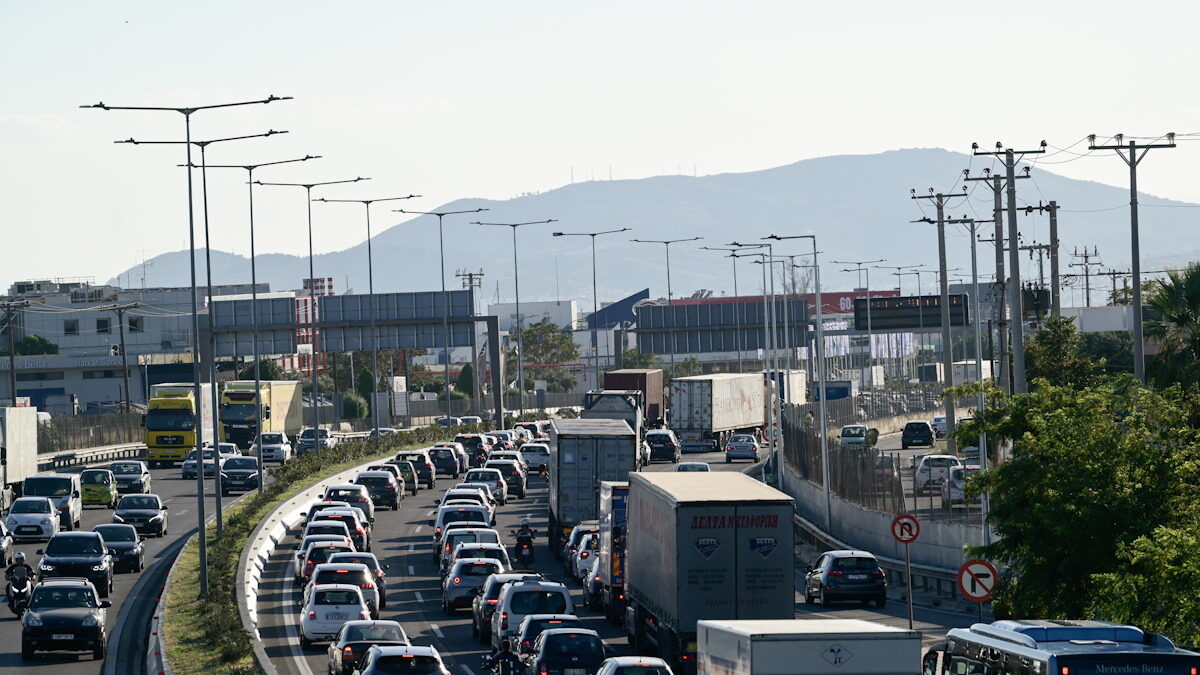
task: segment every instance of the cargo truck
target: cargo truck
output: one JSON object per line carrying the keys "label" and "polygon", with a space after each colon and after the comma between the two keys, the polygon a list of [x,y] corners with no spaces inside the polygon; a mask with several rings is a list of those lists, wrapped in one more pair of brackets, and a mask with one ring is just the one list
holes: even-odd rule
{"label": "cargo truck", "polygon": [[662,428],[666,426],[666,413],[664,379],[664,372],[660,369],[620,369],[606,372],[603,377],[603,388],[610,390],[638,390],[644,393],[643,419],[648,428]]}
{"label": "cargo truck", "polygon": [[37,435],[38,413],[37,408],[27,407],[0,407],[0,482],[0,510],[7,511],[15,498],[20,496],[20,487],[25,478],[38,473],[38,456]]}
{"label": "cargo truck", "polygon": [[200,444],[211,443],[214,438],[213,420],[211,408],[211,383],[201,383],[199,401],[195,396],[195,385],[191,383],[165,383],[151,385],[146,415],[143,420],[147,450],[147,460],[151,468],[183,461],[189,450],[196,448],[196,426],[199,413]]}
{"label": "cargo truck", "polygon": [[679,438],[683,452],[713,452],[724,446],[731,435],[736,432],[753,433],[759,431],[766,421],[766,383],[761,373],[732,374],[722,373],[678,378],[671,380],[671,404],[670,413],[671,427]]}
{"label": "cargo truck", "polygon": [[627,481],[602,481],[600,487],[599,521],[600,525],[599,574],[601,583],[600,602],[606,616],[610,621],[615,622],[624,615],[625,599],[624,577],[625,563],[625,536],[627,520],[627,504],[629,485]]}
{"label": "cargo truck", "polygon": [[[825,382],[825,389],[828,401],[850,398],[857,396],[859,392],[859,387],[857,382],[850,380],[833,380]],[[811,383],[812,391],[812,400],[819,401],[821,397],[821,388],[819,383],[815,381]]]}
{"label": "cargo truck", "polygon": [[824,675],[831,673],[850,675],[908,675],[921,672],[920,656],[922,643],[920,631],[896,628],[873,622],[855,619],[742,620],[703,620],[697,623],[697,675]]}
{"label": "cargo truck", "polygon": [[768,380],[774,379],[777,386],[777,394],[783,403],[801,404],[807,402],[807,374],[805,370],[789,369],[769,371],[763,371],[764,378]]}
{"label": "cargo truck", "polygon": [[695,673],[697,622],[702,619],[794,619],[793,498],[740,472],[631,473],[627,509],[625,590],[627,599],[624,627],[637,654],[656,654],[684,672]]}
{"label": "cargo truck", "polygon": [[221,441],[234,443],[244,450],[248,450],[255,439],[257,421],[263,432],[280,432],[294,439],[299,433],[303,423],[302,382],[290,380],[260,381],[261,405],[261,419],[255,420],[259,402],[255,395],[255,382],[251,380],[236,380],[224,384],[220,402]]}
{"label": "cargo truck", "polygon": [[624,420],[635,433],[638,440],[638,462],[639,468],[650,462],[650,449],[644,442],[646,427],[644,421],[644,393],[639,390],[602,390],[585,392],[580,418],[586,419],[615,419]]}
{"label": "cargo truck", "polygon": [[608,419],[553,419],[551,426],[548,468],[549,496],[549,525],[547,534],[551,548],[558,555],[576,523],[599,519],[600,487],[602,481],[625,481],[638,467],[637,451],[638,443],[633,431],[625,421]]}

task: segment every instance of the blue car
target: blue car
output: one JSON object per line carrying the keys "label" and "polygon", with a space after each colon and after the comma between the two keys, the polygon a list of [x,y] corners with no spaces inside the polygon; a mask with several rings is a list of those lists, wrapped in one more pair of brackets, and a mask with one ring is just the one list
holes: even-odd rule
{"label": "blue car", "polygon": [[456,454],[453,449],[446,447],[434,447],[427,451],[437,473],[447,475],[457,479],[460,475],[461,471],[460,463]]}

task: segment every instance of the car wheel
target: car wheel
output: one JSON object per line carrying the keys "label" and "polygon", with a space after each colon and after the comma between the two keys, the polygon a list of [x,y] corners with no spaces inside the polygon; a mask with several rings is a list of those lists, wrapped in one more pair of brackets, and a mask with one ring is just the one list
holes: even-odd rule
{"label": "car wheel", "polygon": [[725,463],[729,464],[732,463],[732,459],[728,457],[726,457]]}
{"label": "car wheel", "polygon": [[817,600],[819,604],[823,606],[827,606],[828,602],[823,589],[818,592]]}
{"label": "car wheel", "polygon": [[312,649],[313,643],[312,641],[308,639],[301,635],[300,640],[300,645],[302,650],[308,650]]}
{"label": "car wheel", "polygon": [[471,628],[472,632],[472,637],[478,639],[480,635],[480,632],[477,624],[473,619]]}
{"label": "car wheel", "polygon": [[886,595],[879,595],[875,600],[875,604],[877,608],[882,608],[886,607],[887,599]]}
{"label": "car wheel", "polygon": [[106,648],[104,643],[99,643],[93,650],[93,656],[94,660],[104,660],[106,653]]}
{"label": "car wheel", "polygon": [[902,450],[907,450],[909,446],[907,443],[903,442],[902,441],[901,448],[902,446]]}
{"label": "car wheel", "polygon": [[22,659],[33,659],[35,655],[35,649],[31,646],[22,643],[21,653]]}
{"label": "car wheel", "polygon": [[807,588],[805,589],[804,600],[806,605],[811,605],[815,604],[815,600],[813,596],[808,592]]}

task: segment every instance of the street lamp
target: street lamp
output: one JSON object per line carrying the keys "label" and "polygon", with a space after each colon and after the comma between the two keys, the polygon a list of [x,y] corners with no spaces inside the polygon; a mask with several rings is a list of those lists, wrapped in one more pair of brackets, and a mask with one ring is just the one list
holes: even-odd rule
{"label": "street lamp", "polygon": [[[629,226],[624,228],[602,231],[578,233],[555,232],[551,235],[555,237],[572,236],[587,236],[591,238],[591,249],[593,285],[593,328],[591,332],[591,340],[594,362],[595,384],[597,388],[601,388],[599,367],[597,327],[599,319],[598,314],[598,305],[596,261],[596,236],[630,231]],[[622,344],[616,348],[623,348]]]}
{"label": "street lamp", "polygon": [[317,375],[317,346],[315,276],[314,266],[311,191],[313,187],[360,182],[370,178],[357,177],[353,179],[309,183],[255,182],[261,186],[276,186],[303,187],[306,192],[307,224],[310,274],[309,279],[309,328],[311,349],[310,360],[310,371],[312,387],[312,425],[314,437],[314,450],[320,455],[321,444],[318,432],[319,422],[319,389]]}
{"label": "street lamp", "polygon": [[722,251],[730,253],[730,255],[724,256],[731,258],[733,265],[733,289],[735,308],[734,316],[735,320],[735,346],[737,351],[738,367],[739,372],[743,372],[744,367],[743,360],[741,315],[736,311],[740,302],[738,294],[737,261],[737,257],[736,252],[741,249],[735,248],[726,248],[701,246],[701,250]]}
{"label": "street lamp", "polygon": [[[632,239],[631,241],[638,243],[660,244],[664,245],[665,251],[666,272],[667,280],[668,302],[668,308],[670,308],[672,297],[670,271],[670,267],[669,248],[671,244],[704,239],[700,235],[695,237],[667,240],[650,240]],[[670,361],[672,372],[672,377],[674,377],[675,355],[676,346],[674,338],[673,324],[668,334],[671,340]]]}
{"label": "street lamp", "polygon": [[[916,276],[919,290],[920,286],[920,274],[916,271],[907,271],[910,270],[920,270],[924,265],[893,266],[881,265],[876,265],[876,269],[887,269],[894,270],[891,274],[897,277],[897,288],[900,289],[903,276]],[[923,309],[920,300],[920,294],[918,291],[918,314],[919,326],[923,327]],[[900,377],[903,370],[899,365],[894,371],[897,377]],[[906,351],[906,347],[903,344],[902,336],[898,348]]]}
{"label": "street lamp", "polygon": [[[378,367],[378,353],[376,327],[376,301],[373,286],[373,266],[372,239],[370,221],[370,207],[372,203],[386,201],[405,200],[421,196],[412,194],[402,197],[392,197],[368,200],[336,199],[319,198],[310,201],[316,201],[328,203],[356,203],[363,204],[366,218],[366,239],[368,255],[368,263],[369,301],[370,315],[369,324],[371,339],[372,371],[372,384],[370,405],[373,429],[379,429],[379,420],[377,398],[376,394],[379,386]],[[355,374],[351,371],[351,383],[355,383]]]}
{"label": "street lamp", "polygon": [[[269,103],[293,98],[269,95],[267,99],[189,107],[141,106],[112,106],[101,102],[79,107],[106,110],[166,111],[182,114],[185,120],[185,137],[187,176],[187,199],[192,322],[192,336],[194,397],[198,403],[201,399],[199,327],[195,262],[195,230],[193,204],[193,179],[192,174],[190,122],[192,114],[203,110]],[[206,537],[200,536],[198,555],[200,597],[206,596],[208,591]],[[199,532],[204,532],[205,522],[203,471],[197,471],[197,519]],[[202,423],[197,415],[195,427],[195,451],[202,462]]]}
{"label": "street lamp", "polygon": [[[885,261],[887,259],[876,259],[863,261],[842,261],[832,260],[831,262],[838,264],[855,265],[854,269],[842,269],[842,272],[855,271],[860,275],[865,272],[867,335],[867,350],[860,384],[865,388],[867,371],[871,366],[871,362],[873,358],[873,339],[871,321],[870,298],[869,269],[864,266]],[[877,386],[877,383],[872,382],[873,386]]]}
{"label": "street lamp", "polygon": [[520,312],[519,295],[517,231],[520,226],[558,222],[554,218],[549,220],[512,223],[486,223],[476,221],[472,224],[483,226],[506,226],[511,228],[513,240],[514,284],[516,317],[518,329],[517,334],[518,338],[516,347],[517,353],[519,401],[520,415],[524,416],[525,410],[524,402],[525,394],[525,389],[523,367],[523,352],[520,345],[522,337],[523,326],[522,317]]}
{"label": "street lamp", "polygon": [[[488,211],[487,207],[468,210],[433,212],[418,212],[399,209],[394,211],[410,215],[433,215],[438,217],[439,249],[439,254],[441,269],[441,282],[443,302],[443,345],[444,367],[444,394],[446,398],[446,425],[448,429],[451,424],[450,367],[450,336],[448,319],[450,310],[446,283],[443,218],[448,215],[455,215]],[[499,364],[493,364],[493,368],[499,368]],[[524,394],[521,392],[522,399]]]}

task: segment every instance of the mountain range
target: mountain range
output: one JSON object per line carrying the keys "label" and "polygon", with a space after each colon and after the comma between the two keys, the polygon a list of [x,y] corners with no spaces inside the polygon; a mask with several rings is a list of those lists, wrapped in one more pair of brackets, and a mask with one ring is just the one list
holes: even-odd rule
{"label": "mountain range", "polygon": [[[589,307],[592,294],[591,258],[588,237],[551,237],[552,231],[582,232],[628,228],[632,230],[595,238],[600,301],[614,301],[648,286],[654,296],[666,296],[667,265],[662,244],[630,243],[630,239],[704,238],[670,246],[671,291],[676,298],[701,290],[732,291],[730,259],[698,246],[724,246],[732,241],[755,242],[767,234],[816,234],[822,256],[823,285],[828,289],[853,288],[857,279],[832,260],[886,259],[885,265],[924,265],[937,269],[936,226],[912,221],[935,215],[931,200],[912,201],[910,190],[935,186],[960,195],[950,200],[947,217],[991,218],[993,199],[990,183],[968,182],[969,196],[962,196],[961,172],[970,166],[973,175],[992,161],[939,149],[904,149],[876,154],[821,157],[754,172],[583,182],[507,200],[460,199],[431,210],[445,211],[487,208],[488,213],[445,219],[446,269],[450,288],[460,287],[455,270],[483,271],[482,301],[512,301],[512,236],[509,228],[471,226],[468,221],[519,222],[555,218],[557,223],[524,227],[519,230],[520,291],[524,302],[576,298]],[[1069,273],[1073,250],[1096,247],[1109,269],[1126,269],[1130,258],[1128,188],[1068,178],[1035,166],[1030,180],[1017,180],[1019,205],[1034,205],[1054,199],[1059,205],[1061,270]],[[407,217],[378,228],[373,240],[376,292],[435,290],[440,288],[436,217]],[[1139,194],[1143,270],[1155,270],[1200,258],[1193,241],[1197,205]],[[315,256],[317,276],[332,277],[338,291],[366,292],[366,244]],[[276,290],[297,289],[308,272],[307,257],[262,253],[257,260],[258,278]],[[188,284],[187,251],[157,255],[146,269],[146,286],[175,286]],[[212,263],[215,283],[248,283],[250,274],[248,258],[214,250]],[[970,274],[969,237],[958,225],[948,228],[948,266]],[[1046,243],[1049,239],[1046,215],[1020,213],[1023,243]],[[760,269],[741,259],[738,270],[741,294],[758,292]],[[992,244],[979,244],[980,275],[994,269]],[[807,240],[777,243],[775,253],[794,254],[811,250]],[[1037,260],[1022,252],[1022,277],[1037,276]],[[896,282],[877,270],[872,287],[894,287]],[[141,265],[110,280],[141,278]],[[984,239],[993,235],[990,223],[979,228]]]}

